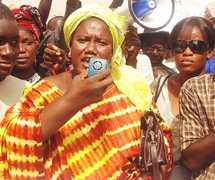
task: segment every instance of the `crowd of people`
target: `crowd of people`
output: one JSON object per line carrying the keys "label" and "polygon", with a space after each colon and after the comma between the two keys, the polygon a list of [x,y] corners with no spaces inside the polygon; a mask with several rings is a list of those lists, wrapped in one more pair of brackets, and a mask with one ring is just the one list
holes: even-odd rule
{"label": "crowd of people", "polygon": [[[113,0],[109,7],[99,3],[95,3],[85,6],[78,0],[66,0],[65,16],[56,16],[47,21],[51,8],[52,0],[41,0],[39,6],[24,5],[10,9],[4,3],[0,2],[0,108],[0,179],[153,179],[153,169],[147,170],[144,166],[139,167],[137,160],[140,152],[140,134],[142,117],[150,110],[163,118],[159,123],[163,132],[168,163],[160,166],[160,179],[170,180],[209,179],[215,178],[214,167],[215,161],[213,143],[215,109],[215,98],[214,94],[215,84],[215,65],[214,61],[215,33],[213,18],[207,8],[205,17],[192,16],[185,18],[176,23],[170,32],[163,31],[138,33],[136,28],[128,23],[125,17],[113,12],[124,2]],[[89,61],[92,57],[106,59],[109,68],[88,78]],[[165,63],[169,59],[174,60],[175,68],[168,67]]]}

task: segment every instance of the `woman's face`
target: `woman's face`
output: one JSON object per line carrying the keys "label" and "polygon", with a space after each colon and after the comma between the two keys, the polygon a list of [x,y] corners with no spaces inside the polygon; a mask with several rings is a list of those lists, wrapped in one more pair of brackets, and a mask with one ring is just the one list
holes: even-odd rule
{"label": "woman's face", "polygon": [[[206,49],[202,54],[198,54],[193,52],[189,47],[185,47],[187,48],[181,53],[178,53],[174,52],[174,54],[176,66],[180,73],[190,73],[191,75],[194,74],[200,74],[204,73],[207,56],[210,52],[210,51]],[[192,31],[190,32],[190,36],[185,38],[183,35],[183,33],[179,36],[177,40],[200,40],[206,42],[207,45],[207,43],[205,39],[204,39],[200,31],[197,27],[194,27]]]}
{"label": "woman's face", "polygon": [[37,52],[38,52],[36,44],[32,34],[28,29],[21,27],[19,27],[20,43],[20,47],[19,56],[17,58],[17,62],[16,60],[15,67],[13,68],[20,69],[29,69],[33,68],[33,64],[35,60]]}
{"label": "woman's face", "polygon": [[73,67],[74,69],[76,74],[78,74],[88,69],[89,63],[89,58],[94,57],[106,59],[109,61],[111,60],[113,48],[113,42],[111,33],[109,30],[108,26],[101,20],[97,18],[90,18],[80,23],[80,24],[74,32],[70,47],[71,47],[71,56]]}

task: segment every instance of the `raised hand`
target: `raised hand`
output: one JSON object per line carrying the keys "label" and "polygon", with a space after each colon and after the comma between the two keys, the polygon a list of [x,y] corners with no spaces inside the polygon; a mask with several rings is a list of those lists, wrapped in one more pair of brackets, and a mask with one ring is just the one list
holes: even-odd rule
{"label": "raised hand", "polygon": [[47,44],[45,49],[44,52],[45,52],[43,58],[44,58],[44,62],[41,65],[41,66],[49,69],[53,69],[55,71],[61,71],[61,72],[66,70],[66,64],[65,64],[67,57],[68,59],[67,54],[64,50],[53,44],[49,43],[50,44]]}

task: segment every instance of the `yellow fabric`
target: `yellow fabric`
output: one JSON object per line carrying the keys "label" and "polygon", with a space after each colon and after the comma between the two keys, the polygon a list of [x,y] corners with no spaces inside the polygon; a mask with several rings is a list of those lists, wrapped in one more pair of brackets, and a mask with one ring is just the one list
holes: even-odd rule
{"label": "yellow fabric", "polygon": [[152,98],[149,86],[145,78],[135,69],[131,67],[124,64],[122,52],[121,45],[124,39],[124,33],[127,22],[126,17],[115,14],[111,9],[100,3],[96,3],[84,7],[77,10],[69,16],[65,22],[63,30],[64,32],[65,41],[68,47],[70,46],[70,42],[71,40],[72,34],[77,27],[82,21],[91,17],[96,17],[104,21],[107,25],[112,35],[113,43],[113,57],[109,63],[109,67],[111,70],[111,75],[115,83],[119,90],[129,98],[136,106],[140,108],[143,113],[147,109],[150,107]]}

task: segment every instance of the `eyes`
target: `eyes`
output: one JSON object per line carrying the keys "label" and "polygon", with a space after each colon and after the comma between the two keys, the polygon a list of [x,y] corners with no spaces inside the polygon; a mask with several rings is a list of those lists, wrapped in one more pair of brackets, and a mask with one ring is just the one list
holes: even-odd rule
{"label": "eyes", "polygon": [[20,42],[20,43],[24,44],[22,45],[31,46],[33,44],[35,44],[35,42],[36,41],[27,39]]}
{"label": "eyes", "polygon": [[85,37],[80,37],[76,40],[80,43],[83,44],[87,43],[91,43],[92,42],[101,46],[109,45],[108,44],[108,43],[105,39],[101,39],[97,38],[93,40],[91,38]]}
{"label": "eyes", "polygon": [[144,48],[145,50],[151,52],[156,50],[158,52],[164,52],[167,50],[165,48],[161,47],[148,47]]}
{"label": "eyes", "polygon": [[19,46],[19,37],[10,39],[8,39],[4,37],[1,37],[0,35],[0,46],[3,46],[7,44],[8,43],[14,48],[18,48]]}

